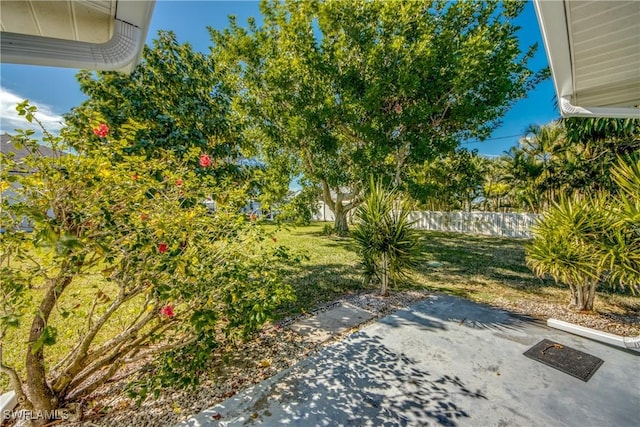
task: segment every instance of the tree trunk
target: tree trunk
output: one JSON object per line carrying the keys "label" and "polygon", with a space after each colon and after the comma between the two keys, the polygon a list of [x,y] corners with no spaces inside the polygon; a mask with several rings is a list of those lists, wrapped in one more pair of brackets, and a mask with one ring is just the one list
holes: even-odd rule
{"label": "tree trunk", "polygon": [[[335,189],[334,192],[337,200],[333,201],[331,189],[326,181],[322,181],[323,199],[326,205],[334,214],[334,229],[337,234],[344,235],[348,233],[348,228],[347,213],[352,209],[356,207],[359,202],[359,200],[356,195],[342,193],[339,189]],[[346,197],[351,199],[346,204],[342,204]]]}
{"label": "tree trunk", "polygon": [[571,292],[571,300],[569,306],[570,309],[577,311],[593,311],[593,306],[595,295],[595,290],[597,283],[588,283],[574,286],[570,286]]}
{"label": "tree trunk", "polygon": [[389,292],[389,267],[388,254],[385,252],[383,252],[381,262],[381,288],[380,292],[382,296],[388,296]]}
{"label": "tree trunk", "polygon": [[43,298],[39,308],[39,313],[35,315],[31,326],[25,364],[27,379],[25,384],[28,396],[33,405],[33,409],[45,413],[50,413],[62,403],[58,401],[58,398],[49,385],[46,376],[46,369],[44,357],[44,349],[45,345],[41,345],[35,352],[33,347],[40,337],[47,325],[49,316],[55,305],[57,298],[72,281],[73,276],[67,275],[55,280],[49,287]]}
{"label": "tree trunk", "polygon": [[[44,344],[37,351],[33,352],[33,344],[28,346],[26,358],[26,370],[27,376],[26,387],[30,401],[33,403],[34,410],[38,411],[49,412],[56,408],[57,404],[54,394],[47,382],[44,358]],[[46,321],[41,314],[36,314],[32,323],[29,340],[33,343],[39,338],[46,325]],[[45,298],[41,307],[47,302]],[[51,300],[51,306],[53,306],[53,297]]]}
{"label": "tree trunk", "polygon": [[349,230],[347,220],[347,212],[340,208],[337,208],[334,212],[335,219],[334,222],[334,228],[336,232],[340,235],[347,234]]}

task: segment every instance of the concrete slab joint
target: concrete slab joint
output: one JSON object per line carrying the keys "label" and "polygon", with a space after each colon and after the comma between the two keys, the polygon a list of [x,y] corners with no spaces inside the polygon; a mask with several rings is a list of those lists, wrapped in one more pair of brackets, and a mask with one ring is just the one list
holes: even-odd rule
{"label": "concrete slab joint", "polygon": [[337,335],[339,335],[373,318],[373,314],[363,309],[357,307],[348,303],[343,302],[335,307],[301,320],[291,325],[291,329],[304,336],[312,342],[321,343]]}

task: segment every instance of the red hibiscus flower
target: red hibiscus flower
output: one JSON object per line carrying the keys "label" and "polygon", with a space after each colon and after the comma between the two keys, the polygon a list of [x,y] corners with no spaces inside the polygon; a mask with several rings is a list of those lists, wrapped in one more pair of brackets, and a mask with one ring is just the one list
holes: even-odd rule
{"label": "red hibiscus flower", "polygon": [[168,248],[168,245],[165,243],[160,243],[158,246],[158,250],[160,253],[164,253],[167,252]]}
{"label": "red hibiscus flower", "polygon": [[97,127],[93,129],[93,133],[97,136],[103,138],[107,136],[109,132],[109,128],[106,124],[102,123]]}
{"label": "red hibiscus flower", "polygon": [[134,180],[138,180],[139,177],[137,173],[135,173],[130,177]]}
{"label": "red hibiscus flower", "polygon": [[160,311],[161,314],[170,318],[174,316],[175,314],[173,310],[173,308],[171,304],[167,304],[169,305],[164,306]]}
{"label": "red hibiscus flower", "polygon": [[183,184],[183,180],[181,179],[177,179],[176,181],[176,185],[178,186],[182,186]]}
{"label": "red hibiscus flower", "polygon": [[211,166],[212,162],[210,157],[208,155],[204,154],[202,154],[199,159],[199,163],[201,167],[206,167],[204,168]]}

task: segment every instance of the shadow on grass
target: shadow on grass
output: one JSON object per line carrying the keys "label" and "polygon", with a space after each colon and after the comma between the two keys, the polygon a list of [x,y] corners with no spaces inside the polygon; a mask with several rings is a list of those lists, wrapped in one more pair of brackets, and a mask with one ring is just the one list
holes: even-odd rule
{"label": "shadow on grass", "polygon": [[345,295],[360,292],[372,288],[364,286],[358,268],[351,265],[331,264],[316,264],[312,265],[303,265],[290,268],[285,279],[293,288],[296,300],[284,305],[280,308],[279,315],[286,316],[309,311],[324,303],[337,299]]}
{"label": "shadow on grass", "polygon": [[[424,232],[420,242],[425,261],[416,268],[416,273],[428,275],[435,271],[462,276],[484,278],[488,280],[496,281],[503,285],[532,293],[539,293],[540,288],[548,286],[558,287],[552,280],[542,280],[537,278],[526,265],[525,252],[526,240],[479,236],[431,232]],[[427,261],[436,261],[443,264],[437,269],[430,267]]]}

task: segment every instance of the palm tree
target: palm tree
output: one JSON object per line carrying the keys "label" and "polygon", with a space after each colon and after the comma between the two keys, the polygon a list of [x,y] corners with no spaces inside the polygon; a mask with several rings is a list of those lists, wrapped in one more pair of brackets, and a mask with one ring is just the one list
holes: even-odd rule
{"label": "palm tree", "polygon": [[539,164],[541,168],[537,184],[537,190],[545,194],[545,200],[541,201],[545,206],[549,206],[555,198],[557,191],[557,183],[552,172],[554,166],[557,162],[557,157],[564,145],[565,135],[564,129],[559,122],[553,122],[546,125],[530,125],[525,132],[525,136],[521,141],[521,147],[530,159],[530,161]]}
{"label": "palm tree", "polygon": [[571,291],[570,308],[592,311],[596,286],[606,279],[612,284],[630,288],[635,293],[640,285],[640,154],[626,159],[620,158],[612,171],[613,179],[618,191],[608,194],[603,192],[592,196],[582,196],[577,194],[570,198],[564,196],[543,214],[541,221],[534,228],[534,239],[527,249],[527,263],[538,276],[549,275],[557,281],[568,285]]}
{"label": "palm tree", "polygon": [[407,201],[401,198],[397,188],[386,190],[380,181],[375,182],[371,177],[369,190],[365,197],[364,202],[356,211],[356,224],[353,228],[351,233],[358,247],[362,262],[365,268],[365,282],[368,283],[373,280],[379,281],[381,285],[380,291],[381,295],[387,295],[390,283],[397,282],[406,277],[406,269],[416,265],[420,252],[420,248],[418,244],[418,235],[408,218],[410,212]]}
{"label": "palm tree", "polygon": [[640,153],[625,161],[620,158],[612,170],[613,179],[619,190],[615,197],[617,201],[611,213],[611,219],[605,231],[605,255],[603,259],[604,267],[609,271],[611,280],[622,287],[629,286],[633,292],[639,290],[640,284]]}

